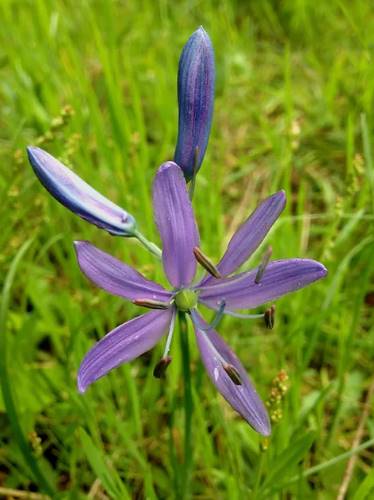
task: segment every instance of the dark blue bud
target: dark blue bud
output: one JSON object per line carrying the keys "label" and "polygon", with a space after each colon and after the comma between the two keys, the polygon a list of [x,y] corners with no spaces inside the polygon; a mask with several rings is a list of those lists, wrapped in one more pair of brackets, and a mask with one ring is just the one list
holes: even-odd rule
{"label": "dark blue bud", "polygon": [[48,190],[51,195],[67,208],[85,220],[97,226],[106,230],[111,234],[123,236],[133,236],[136,225],[135,220],[132,216],[106,198],[95,190],[68,168],[52,156],[40,148],[29,146],[27,150],[29,161],[36,175],[44,187]]}
{"label": "dark blue bud", "polygon": [[201,26],[189,39],[184,47],[179,61],[178,80],[179,130],[174,160],[182,169],[187,180],[191,179],[200,167],[205,153],[210,133],[213,110],[215,75],[214,54],[210,38]]}

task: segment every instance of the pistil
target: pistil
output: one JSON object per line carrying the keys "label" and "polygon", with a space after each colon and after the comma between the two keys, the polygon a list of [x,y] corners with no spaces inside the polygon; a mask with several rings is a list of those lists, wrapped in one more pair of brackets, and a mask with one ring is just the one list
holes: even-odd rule
{"label": "pistil", "polygon": [[182,289],[175,294],[174,298],[175,304],[178,310],[182,312],[188,312],[196,306],[198,301],[198,297],[196,292],[192,290],[188,289]]}

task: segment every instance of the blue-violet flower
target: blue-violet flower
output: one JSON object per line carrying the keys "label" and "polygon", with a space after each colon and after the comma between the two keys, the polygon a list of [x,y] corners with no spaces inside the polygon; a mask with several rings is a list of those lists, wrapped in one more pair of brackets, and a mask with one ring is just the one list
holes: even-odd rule
{"label": "blue-violet flower", "polygon": [[233,236],[223,257],[216,267],[222,278],[208,275],[196,283],[192,283],[196,272],[195,252],[199,245],[199,235],[182,171],[174,162],[167,162],[159,168],[154,182],[153,195],[155,218],[163,244],[162,259],[165,273],[172,287],[171,292],[147,279],[135,270],[85,241],[76,241],[75,246],[79,265],[83,273],[95,284],[111,293],[132,301],[136,304],[157,309],[135,318],[119,326],[105,336],[87,353],[80,366],[78,376],[78,390],[83,393],[88,386],[120,364],[130,361],[150,349],[168,332],[165,352],[163,357],[165,368],[170,361],[168,355],[176,313],[180,311],[189,314],[193,322],[197,342],[204,365],[213,383],[228,402],[255,430],[264,435],[270,435],[270,422],[265,408],[238,358],[213,328],[204,321],[197,309],[199,303],[215,310],[221,310],[224,303],[224,312],[235,314],[235,309],[256,307],[309,284],[325,276],[327,271],[323,265],[316,261],[305,259],[278,260],[269,263],[261,272],[261,280],[257,279],[258,269],[230,276],[239,266],[245,262],[259,245],[285,206],[285,195],[283,191],[274,194],[260,204]]}

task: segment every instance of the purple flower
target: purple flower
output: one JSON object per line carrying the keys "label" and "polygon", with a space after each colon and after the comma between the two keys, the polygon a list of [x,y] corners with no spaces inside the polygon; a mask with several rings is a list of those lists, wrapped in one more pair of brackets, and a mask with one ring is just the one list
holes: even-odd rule
{"label": "purple flower", "polygon": [[257,248],[285,206],[285,194],[281,191],[265,199],[233,236],[223,257],[216,268],[222,277],[206,276],[196,283],[192,283],[196,272],[196,250],[199,245],[199,235],[190,201],[181,169],[174,162],[167,162],[161,166],[156,175],[153,190],[155,218],[163,244],[162,260],[166,275],[172,287],[171,292],[147,279],[136,271],[87,242],[81,241],[75,243],[79,266],[86,276],[97,285],[109,292],[132,301],[137,304],[155,309],[119,326],[101,339],[86,355],[80,367],[78,377],[78,390],[83,393],[89,385],[122,363],[130,361],[150,349],[168,332],[165,351],[158,372],[170,362],[168,354],[173,332],[175,317],[178,311],[189,314],[193,322],[197,342],[204,365],[214,385],[235,410],[241,414],[254,429],[264,435],[270,434],[270,424],[266,410],[239,360],[220,336],[203,319],[197,309],[199,302],[212,309],[234,314],[234,309],[256,307],[309,284],[325,276],[327,271],[320,262],[304,259],[279,260],[270,263],[262,271],[262,277],[258,281],[258,269],[229,277]]}
{"label": "purple flower", "polygon": [[29,146],[27,150],[29,161],[36,175],[42,184],[49,192],[53,197],[57,199],[60,203],[85,220],[97,226],[106,230],[113,235],[128,236],[134,236],[134,232],[136,227],[135,219],[129,214],[96,191],[72,171],[47,152],[39,148]]}
{"label": "purple flower", "polygon": [[191,35],[182,52],[179,63],[178,80],[179,128],[174,160],[182,169],[187,180],[191,179],[200,167],[207,147],[211,125],[213,110],[215,75],[214,56],[210,38],[202,27],[201,27]]}

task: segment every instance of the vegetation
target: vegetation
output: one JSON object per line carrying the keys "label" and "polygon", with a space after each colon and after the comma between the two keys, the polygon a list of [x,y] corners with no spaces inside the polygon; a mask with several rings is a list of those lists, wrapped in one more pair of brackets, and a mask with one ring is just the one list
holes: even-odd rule
{"label": "vegetation", "polygon": [[[374,155],[374,10],[371,2],[293,0],[252,2],[239,1],[91,1],[3,0],[0,4],[0,133],[1,247],[0,372],[2,395],[0,402],[0,495],[14,499],[26,490],[56,498],[172,498],[230,499],[337,498],[373,498],[374,421],[370,411],[373,386]],[[163,381],[151,374],[162,353],[162,344],[135,362],[120,367],[79,396],[76,387],[76,373],[85,352],[109,330],[139,313],[138,308],[91,285],[78,270],[72,240],[85,239],[137,268],[154,280],[166,283],[160,264],[132,239],[115,238],[74,216],[49,196],[36,179],[24,153],[27,144],[39,145],[71,167],[95,188],[134,215],[146,236],[159,244],[152,213],[151,184],[158,165],[173,156],[177,131],[176,76],[180,52],[189,35],[201,24],[209,32],[215,49],[217,74],[213,128],[205,160],[197,178],[194,202],[204,252],[217,262],[233,232],[263,198],[283,187],[289,204],[265,243],[273,245],[273,258],[306,257],[322,261],[329,270],[328,278],[278,301],[275,328],[269,332],[260,322],[225,317],[218,328],[239,356],[272,414],[273,432],[269,440],[257,435],[221,398],[206,375],[191,337],[192,404],[191,467],[185,464],[183,370],[178,335],[172,346],[173,360]],[[261,261],[261,249],[249,264]]]}

